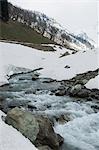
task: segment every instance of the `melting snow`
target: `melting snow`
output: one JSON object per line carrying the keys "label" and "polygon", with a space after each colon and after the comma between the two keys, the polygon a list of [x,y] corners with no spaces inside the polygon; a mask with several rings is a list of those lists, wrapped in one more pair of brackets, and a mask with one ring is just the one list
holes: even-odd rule
{"label": "melting snow", "polygon": [[[71,54],[71,51],[64,48],[60,49],[59,46],[56,46],[56,51],[54,52],[45,52],[41,51],[17,44],[6,43],[0,42],[0,81],[5,82],[7,81],[5,77],[6,75],[6,66],[13,64],[14,66],[26,68],[31,69],[36,69],[41,67],[44,68],[43,70],[39,71],[41,73],[41,77],[46,77],[56,79],[58,80],[69,79],[75,76],[76,74],[83,73],[90,70],[94,70],[98,68],[98,53],[96,50],[92,50],[80,51],[75,54]],[[60,56],[66,52],[67,51],[72,55],[70,55],[60,58]],[[65,68],[63,68],[67,65],[71,67],[67,69]]]}

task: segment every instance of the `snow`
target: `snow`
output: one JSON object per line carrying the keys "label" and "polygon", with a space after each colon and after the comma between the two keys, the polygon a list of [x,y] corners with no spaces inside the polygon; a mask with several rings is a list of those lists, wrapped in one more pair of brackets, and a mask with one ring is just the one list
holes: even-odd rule
{"label": "snow", "polygon": [[2,116],[6,116],[5,115],[1,110],[0,112],[0,150],[37,150],[37,148],[35,148],[35,146],[26,138],[19,132],[11,126],[8,125],[3,122],[1,118]]}
{"label": "snow", "polygon": [[68,123],[63,125],[59,124],[58,123],[55,127],[55,131],[64,137],[65,141],[64,140],[65,144],[65,147],[66,145],[67,149],[72,150],[99,150],[99,113],[93,113],[93,114],[85,116],[81,118],[77,118],[72,121],[68,122]]}
{"label": "snow", "polygon": [[99,75],[94,78],[90,80],[89,81],[85,86],[89,89],[99,89]]}
{"label": "snow", "polygon": [[[65,48],[60,49],[59,46],[56,46],[56,51],[54,52],[49,52],[39,51],[35,49],[24,46],[17,44],[6,43],[0,42],[0,84],[2,84],[9,81],[4,77],[8,74],[6,67],[10,65],[15,65],[13,66],[19,67],[31,69],[43,68],[43,69],[39,71],[41,75],[40,77],[46,77],[55,79],[60,80],[69,79],[73,77],[77,74],[86,72],[90,70],[94,70],[98,68],[99,67],[98,60],[98,51],[96,50],[84,50],[80,51],[75,54],[71,54],[71,50],[69,50]],[[63,57],[60,58],[60,56],[66,52],[67,50],[70,54],[70,55]],[[67,65],[71,67],[68,69],[65,68],[66,64]],[[13,70],[9,70],[11,71],[10,74],[14,73],[13,72]]]}

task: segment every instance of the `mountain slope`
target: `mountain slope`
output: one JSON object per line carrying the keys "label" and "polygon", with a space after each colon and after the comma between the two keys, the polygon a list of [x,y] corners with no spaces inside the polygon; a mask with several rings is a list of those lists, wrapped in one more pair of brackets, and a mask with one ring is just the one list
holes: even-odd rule
{"label": "mountain slope", "polygon": [[94,45],[90,43],[90,42],[86,40],[85,43],[83,37],[79,38],[75,35],[71,33],[66,29],[65,29],[58,23],[54,20],[55,19],[50,18],[44,14],[40,13],[40,12],[25,10],[21,8],[14,6],[10,3],[9,4],[9,13],[10,19],[15,21],[20,22],[23,24],[27,25],[27,26],[32,28],[36,31],[41,34],[45,37],[49,38],[52,41],[56,42],[56,43],[66,47],[66,48],[75,50],[79,51],[78,50],[89,48],[90,49],[94,48]]}
{"label": "mountain slope", "polygon": [[32,29],[24,24],[14,21],[9,21],[8,23],[0,22],[0,31],[1,29],[0,35],[0,39],[7,40],[8,40],[23,42],[38,44],[42,44],[41,43],[45,44],[54,43],[54,42],[45,37],[43,37],[43,36]]}

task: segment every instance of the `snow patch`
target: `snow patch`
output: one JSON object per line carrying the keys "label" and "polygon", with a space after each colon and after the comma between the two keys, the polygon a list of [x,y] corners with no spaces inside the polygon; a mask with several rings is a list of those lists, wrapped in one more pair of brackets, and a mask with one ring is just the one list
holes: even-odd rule
{"label": "snow patch", "polygon": [[[7,82],[7,79],[4,77],[8,74],[12,74],[15,70],[13,71],[13,66],[11,70],[9,69],[8,68],[9,72],[7,72],[7,67],[5,66],[13,65],[17,67],[32,69],[43,68],[43,70],[40,70],[41,77],[51,78],[59,80],[63,80],[72,78],[78,74],[97,69],[99,67],[98,58],[98,51],[96,50],[82,50],[78,52],[75,54],[71,54],[71,50],[69,50],[65,48],[60,49],[59,45],[55,47],[56,51],[52,52],[49,52],[39,51],[35,49],[24,46],[17,44],[6,43],[0,42],[0,82]],[[70,55],[63,57],[60,58],[61,55],[65,53],[66,52],[68,52]],[[65,68],[66,64],[67,65],[71,67],[68,69]]]}
{"label": "snow patch", "polygon": [[99,75],[94,78],[90,80],[89,81],[85,86],[89,89],[99,89]]}

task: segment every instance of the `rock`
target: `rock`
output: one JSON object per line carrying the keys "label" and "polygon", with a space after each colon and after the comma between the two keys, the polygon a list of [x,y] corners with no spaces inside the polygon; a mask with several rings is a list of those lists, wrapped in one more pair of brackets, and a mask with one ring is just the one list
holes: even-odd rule
{"label": "rock", "polygon": [[23,100],[25,101],[21,100],[13,100],[9,101],[5,99],[6,100],[3,100],[0,104],[0,109],[5,113],[6,113],[13,108],[18,107],[22,107],[27,108],[28,104],[30,101],[28,100]]}
{"label": "rock", "polygon": [[35,94],[36,92],[36,90],[31,90],[33,89],[29,90],[31,89],[27,90],[26,89],[25,94]]}
{"label": "rock", "polygon": [[83,86],[84,85],[89,81],[87,79],[83,79],[82,82]]}
{"label": "rock", "polygon": [[28,106],[27,106],[30,111],[36,110],[37,108],[37,107],[30,103],[28,103]]}
{"label": "rock", "polygon": [[39,124],[37,122],[35,116],[34,118],[32,114],[22,110],[21,109],[16,107],[16,108],[13,109],[8,112],[6,118],[5,117],[5,122],[9,124],[10,125],[11,125],[19,131],[26,137],[29,139],[30,139],[30,141],[34,143],[34,142],[36,139],[37,135],[39,132]]}
{"label": "rock", "polygon": [[0,109],[1,109],[4,102],[5,101],[4,98],[0,97]]}
{"label": "rock", "polygon": [[77,51],[73,51],[72,54],[75,54],[76,52]]}
{"label": "rock", "polygon": [[87,101],[93,101],[93,100],[90,96],[89,98],[88,96]]}
{"label": "rock", "polygon": [[73,86],[70,91],[70,95],[72,96],[76,96],[79,91],[80,93],[81,88],[82,88],[81,84],[76,84],[78,85]]}
{"label": "rock", "polygon": [[65,86],[62,86],[62,85],[58,87],[58,90],[64,90],[65,88]]}
{"label": "rock", "polygon": [[36,148],[40,149],[38,150],[53,150],[48,146],[41,146]]}
{"label": "rock", "polygon": [[95,93],[97,92],[92,92],[91,94],[90,92],[90,97],[95,99],[99,100],[99,94]]}
{"label": "rock", "polygon": [[54,150],[59,150],[59,146],[60,146],[63,140],[63,139],[61,136],[59,141],[59,135],[57,135],[54,131],[53,126],[52,128],[52,123],[50,121],[46,116],[46,118],[42,116],[33,115],[33,114],[27,111],[25,111],[21,109],[16,107],[16,108],[13,109],[9,111],[5,119],[5,122],[9,124],[10,125],[11,125],[19,131],[26,137],[36,146],[38,147],[42,145],[46,145],[50,147]]}
{"label": "rock", "polygon": [[26,100],[27,101],[19,100],[13,100],[9,102],[8,101],[8,106],[9,108],[22,107],[27,107],[27,106],[30,101]]}
{"label": "rock", "polygon": [[57,90],[55,93],[56,96],[64,96],[66,93],[66,91],[64,90]]}
{"label": "rock", "polygon": [[63,49],[61,48],[63,47],[59,46],[60,49]]}
{"label": "rock", "polygon": [[66,56],[70,55],[70,53],[68,52],[66,52],[60,56],[60,58]]}
{"label": "rock", "polygon": [[64,142],[64,138],[58,134],[57,133],[59,145],[61,146]]}
{"label": "rock", "polygon": [[70,121],[70,119],[69,115],[65,114],[62,114],[62,115],[56,118],[56,121],[60,123],[61,124],[63,124],[69,121]]}
{"label": "rock", "polygon": [[63,68],[69,69],[71,67],[67,65]]}
{"label": "rock", "polygon": [[90,107],[98,110],[99,110],[99,105],[93,105]]}
{"label": "rock", "polygon": [[81,89],[81,91],[77,93],[77,96],[81,98],[85,98],[89,96],[89,94],[88,90],[84,89]]}
{"label": "rock", "polygon": [[57,81],[55,80],[50,78],[46,78],[43,82],[44,83],[49,83]]}
{"label": "rock", "polygon": [[89,81],[87,79],[83,79],[81,78],[77,80],[76,78],[75,84],[79,84],[84,85]]}
{"label": "rock", "polygon": [[39,77],[39,76],[35,74],[33,75],[32,76],[32,80],[34,81],[38,79]]}
{"label": "rock", "polygon": [[99,95],[95,94],[95,99],[99,100]]}

